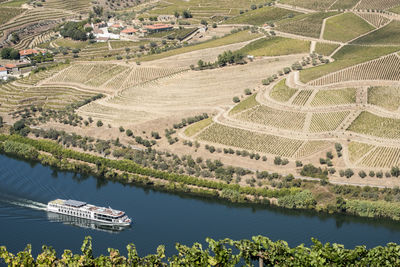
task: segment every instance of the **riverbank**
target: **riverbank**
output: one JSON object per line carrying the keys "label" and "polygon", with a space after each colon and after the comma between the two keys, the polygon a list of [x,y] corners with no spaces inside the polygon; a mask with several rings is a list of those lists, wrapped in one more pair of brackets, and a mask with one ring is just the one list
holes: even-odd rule
{"label": "riverbank", "polygon": [[[290,182],[291,186],[287,187],[276,188],[243,186],[222,181],[172,173],[141,166],[130,160],[119,160],[106,158],[101,156],[77,151],[65,148],[55,142],[46,140],[32,139],[16,135],[0,135],[0,152],[10,155],[15,155],[63,170],[85,174],[89,174],[125,183],[136,183],[154,187],[166,191],[197,195],[212,198],[220,198],[228,201],[240,203],[261,203],[265,205],[275,205],[282,208],[315,210],[319,212],[338,213],[346,213],[365,217],[388,218],[399,221],[400,206],[396,200],[400,194],[400,190],[396,189],[361,188],[352,186],[343,186],[331,185],[324,180],[320,183],[313,181],[296,181],[292,176],[282,177],[283,181]],[[374,201],[368,199],[372,197]]]}

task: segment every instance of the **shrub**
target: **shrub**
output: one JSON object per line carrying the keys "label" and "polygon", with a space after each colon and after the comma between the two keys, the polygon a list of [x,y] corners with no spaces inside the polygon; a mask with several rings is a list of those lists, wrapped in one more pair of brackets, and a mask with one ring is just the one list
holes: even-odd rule
{"label": "shrub", "polygon": [[103,122],[100,120],[98,120],[96,124],[98,128],[99,127],[102,127],[103,126]]}
{"label": "shrub", "polygon": [[251,95],[252,93],[252,91],[251,90],[247,88],[247,89],[244,90],[245,95]]}
{"label": "shrub", "polygon": [[127,136],[131,137],[133,134],[132,130],[128,129],[127,128],[126,132],[125,132]]}
{"label": "shrub", "polygon": [[124,132],[125,131],[124,127],[120,126],[119,129],[120,132]]}

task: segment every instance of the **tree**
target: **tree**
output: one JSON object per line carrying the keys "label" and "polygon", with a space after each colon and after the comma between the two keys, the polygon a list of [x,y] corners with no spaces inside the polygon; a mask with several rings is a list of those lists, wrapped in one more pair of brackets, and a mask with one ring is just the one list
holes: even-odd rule
{"label": "tree", "polygon": [[103,126],[103,122],[100,120],[98,120],[96,124],[98,128],[99,127],[102,127]]}
{"label": "tree", "polygon": [[361,170],[358,174],[360,178],[364,178],[368,175],[364,172],[366,171]]}
{"label": "tree", "polygon": [[101,6],[93,6],[93,10],[96,15],[100,17],[101,15],[102,17],[103,11],[103,7]]}
{"label": "tree", "polygon": [[399,167],[395,166],[396,167],[392,167],[391,172],[391,176],[398,177],[400,176],[400,171]]}
{"label": "tree", "polygon": [[239,103],[240,101],[239,97],[235,96],[234,98],[233,96],[233,102],[235,103]]}
{"label": "tree", "polygon": [[1,58],[3,59],[7,59],[16,60],[20,58],[19,51],[13,48],[5,48],[1,50]]}
{"label": "tree", "polygon": [[0,115],[0,129],[3,125],[3,119]]}
{"label": "tree", "polygon": [[345,177],[348,178],[352,177],[354,174],[353,170],[349,169],[346,169],[344,172]]}
{"label": "tree", "polygon": [[202,19],[201,22],[202,25],[207,26],[208,24],[208,22],[204,19]]}
{"label": "tree", "polygon": [[192,13],[191,15],[190,11],[186,10],[185,11],[184,10],[182,14],[184,18],[192,18]]}
{"label": "tree", "polygon": [[177,11],[175,11],[174,14],[175,17],[178,18],[180,17],[180,13]]}

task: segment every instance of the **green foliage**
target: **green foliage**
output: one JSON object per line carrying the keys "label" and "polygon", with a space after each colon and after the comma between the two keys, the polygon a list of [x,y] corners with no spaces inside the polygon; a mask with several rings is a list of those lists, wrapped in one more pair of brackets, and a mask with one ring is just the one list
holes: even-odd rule
{"label": "green foliage", "polygon": [[74,40],[86,41],[87,39],[87,35],[84,26],[86,23],[86,21],[76,22],[70,21],[66,23],[65,23],[60,30],[60,34],[65,38],[70,38]]}
{"label": "green foliage", "polygon": [[328,172],[326,169],[323,170],[312,165],[312,164],[308,164],[302,167],[301,174],[303,176],[317,178],[327,178]]}
{"label": "green foliage", "polygon": [[1,145],[0,150],[1,151],[28,159],[32,159],[34,160],[38,158],[39,153],[33,146],[26,144],[16,142],[7,140]]}
{"label": "green foliage", "polygon": [[177,243],[175,247],[178,252],[165,261],[165,247],[161,245],[157,248],[156,254],[151,254],[144,257],[139,256],[134,244],[127,245],[127,257],[120,255],[119,251],[112,248],[108,249],[109,255],[94,258],[92,254],[92,243],[90,237],[86,237],[82,247],[82,254],[74,254],[69,250],[65,250],[61,258],[57,258],[55,250],[50,247],[42,246],[42,252],[35,260],[32,255],[30,245],[16,255],[8,252],[5,246],[0,247],[0,257],[10,266],[161,266],[223,266],[232,267],[242,262],[249,266],[254,266],[255,261],[262,259],[264,266],[398,266],[400,262],[399,256],[400,246],[394,243],[390,243],[386,245],[368,249],[364,246],[358,246],[353,249],[345,249],[343,245],[326,243],[325,245],[313,238],[313,245],[309,248],[302,245],[292,248],[284,241],[271,241],[268,237],[255,236],[250,240],[241,240],[235,241],[230,239],[216,240],[207,237],[208,247],[204,248],[197,242],[190,247]]}
{"label": "green foliage", "polygon": [[311,192],[307,190],[303,190],[305,191],[298,192],[298,193],[285,196],[278,199],[278,205],[282,207],[293,209],[310,209],[314,208],[317,202],[316,201],[313,196]]}
{"label": "green foliage", "polygon": [[226,51],[219,55],[218,54],[218,58],[217,62],[220,67],[227,66],[225,65],[232,64],[241,64],[245,63],[243,57],[244,59],[244,57],[243,53],[237,51],[233,52],[230,50],[228,51]]}
{"label": "green foliage", "polygon": [[3,48],[1,51],[1,58],[3,59],[18,60],[20,58],[19,51],[13,48]]}

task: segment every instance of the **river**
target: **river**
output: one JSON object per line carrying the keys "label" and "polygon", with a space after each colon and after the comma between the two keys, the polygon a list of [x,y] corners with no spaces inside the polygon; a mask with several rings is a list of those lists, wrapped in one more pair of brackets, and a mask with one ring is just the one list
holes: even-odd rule
{"label": "river", "polygon": [[[93,239],[94,255],[107,254],[107,247],[118,248],[121,252],[126,255],[126,245],[131,242],[135,244],[141,256],[154,253],[158,244],[165,244],[169,255],[175,252],[174,244],[178,242],[188,245],[198,242],[205,244],[205,237],[220,239],[228,237],[234,239],[250,238],[255,235],[264,235],[274,240],[285,240],[292,246],[302,244],[311,245],[311,237],[315,237],[324,242],[332,242],[342,243],[348,248],[363,244],[369,247],[385,244],[389,242],[400,242],[400,223],[387,220],[377,220],[341,215],[318,214],[314,212],[286,210],[270,207],[243,205],[234,205],[214,200],[191,197],[156,191],[146,188],[123,185],[119,183],[97,179],[93,177],[83,177],[67,172],[58,172],[48,167],[0,155],[0,245],[6,245],[9,250],[14,253],[23,249],[27,243],[31,243],[35,256],[44,244],[52,246],[60,253],[65,249],[70,249],[74,252],[78,252],[85,236],[90,235]],[[133,220],[132,227],[120,231],[109,229],[101,229],[96,225],[48,213],[44,209],[46,203],[56,198],[67,198],[79,200],[102,206],[108,206],[125,211]]]}

